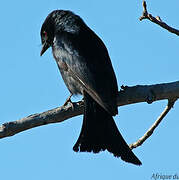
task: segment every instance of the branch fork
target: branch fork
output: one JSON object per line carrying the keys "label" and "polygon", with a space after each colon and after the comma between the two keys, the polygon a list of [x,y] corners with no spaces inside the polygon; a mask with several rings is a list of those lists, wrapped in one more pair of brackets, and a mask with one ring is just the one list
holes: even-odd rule
{"label": "branch fork", "polygon": [[147,19],[156,24],[158,24],[158,25],[172,33],[177,34],[175,35],[179,36],[179,30],[176,29],[168,25],[164,22],[163,22],[159,16],[155,17],[154,17],[150,14],[149,14],[147,10],[147,6],[146,1],[143,1],[143,11],[142,16],[138,19],[141,21],[145,19]]}

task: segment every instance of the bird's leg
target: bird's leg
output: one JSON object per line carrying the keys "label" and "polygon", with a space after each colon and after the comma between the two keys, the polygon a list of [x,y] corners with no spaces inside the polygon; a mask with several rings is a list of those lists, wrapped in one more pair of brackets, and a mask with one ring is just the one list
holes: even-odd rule
{"label": "bird's leg", "polygon": [[71,105],[73,110],[73,107],[74,109],[73,102],[71,100],[72,94],[70,94],[70,95],[66,100],[63,106],[66,106],[69,102]]}

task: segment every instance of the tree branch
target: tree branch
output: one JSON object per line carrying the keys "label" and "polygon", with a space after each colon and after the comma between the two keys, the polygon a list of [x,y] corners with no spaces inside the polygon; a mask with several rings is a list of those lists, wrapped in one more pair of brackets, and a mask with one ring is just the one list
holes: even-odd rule
{"label": "tree branch", "polygon": [[156,121],[154,123],[141,138],[137,141],[136,142],[129,145],[130,148],[133,149],[137,147],[142,145],[153,133],[154,131],[160,123],[168,113],[171,109],[172,107],[173,109],[174,103],[175,103],[177,99],[171,99],[173,100],[168,100],[168,104],[164,110],[160,115]]}
{"label": "tree branch", "polygon": [[143,13],[141,17],[139,19],[141,22],[144,18],[145,19],[151,20],[149,21],[156,23],[154,24],[158,24],[158,25],[172,33],[177,34],[175,35],[179,36],[179,30],[176,29],[171,27],[172,26],[167,25],[166,23],[162,21],[160,17],[158,15],[156,18],[152,16],[152,15],[148,13],[147,8],[147,6],[146,1],[143,1]]}
{"label": "tree branch", "polygon": [[[75,116],[79,115],[83,113],[83,103],[81,100],[80,102],[76,102],[72,104],[70,102],[68,103],[64,106],[60,107],[41,113],[28,116],[19,120],[6,123],[2,124],[0,127],[0,138],[4,138],[10,136],[12,136],[20,132],[36,127],[52,123],[56,123],[61,122]],[[131,87],[126,86],[122,86],[120,91],[118,95],[118,106],[121,106],[135,103],[144,102],[151,103],[154,101],[162,100],[167,99],[175,99],[179,98],[179,81],[176,81],[176,82],[160,84],[152,85],[139,85]]]}

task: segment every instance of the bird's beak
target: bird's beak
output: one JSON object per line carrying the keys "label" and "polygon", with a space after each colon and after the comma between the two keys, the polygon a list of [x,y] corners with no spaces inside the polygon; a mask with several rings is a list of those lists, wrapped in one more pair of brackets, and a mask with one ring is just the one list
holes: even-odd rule
{"label": "bird's beak", "polygon": [[50,46],[48,43],[44,42],[42,45],[42,49],[41,50],[40,55],[41,57],[44,53]]}

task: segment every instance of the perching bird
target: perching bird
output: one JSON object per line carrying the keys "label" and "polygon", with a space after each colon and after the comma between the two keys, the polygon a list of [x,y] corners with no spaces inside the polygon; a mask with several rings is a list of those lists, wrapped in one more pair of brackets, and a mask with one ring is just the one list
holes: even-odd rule
{"label": "perching bird", "polygon": [[97,153],[106,150],[114,154],[114,156],[119,157],[123,160],[137,165],[141,165],[140,161],[131,150],[119,132],[112,116],[116,115],[118,113],[117,104],[117,99],[118,89],[116,77],[113,69],[107,49],[102,41],[84,22],[79,16],[70,11],[62,10],[55,10],[48,15],[43,24],[41,30],[42,49],[40,55],[41,55],[50,47],[52,47],[52,52],[65,83],[71,94],[82,94],[84,101],[84,112],[82,128],[78,139],[73,148],[74,151],[87,152],[92,152]]}

